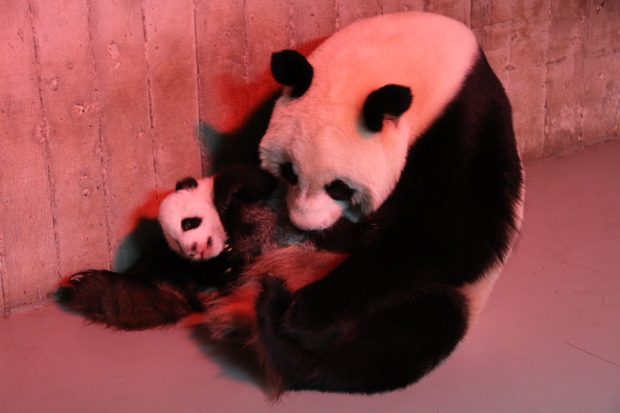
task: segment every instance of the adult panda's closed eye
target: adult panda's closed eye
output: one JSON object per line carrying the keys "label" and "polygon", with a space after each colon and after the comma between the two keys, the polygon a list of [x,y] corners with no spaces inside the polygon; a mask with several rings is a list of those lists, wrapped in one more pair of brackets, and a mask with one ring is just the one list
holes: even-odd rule
{"label": "adult panda's closed eye", "polygon": [[352,188],[343,181],[339,179],[336,179],[329,184],[324,187],[328,195],[333,199],[337,201],[351,201],[353,196],[355,193],[355,189]]}
{"label": "adult panda's closed eye", "polygon": [[298,182],[298,177],[296,173],[295,173],[293,169],[293,165],[291,162],[287,162],[283,164],[282,163],[280,170],[280,174],[289,184],[293,186],[297,184]]}

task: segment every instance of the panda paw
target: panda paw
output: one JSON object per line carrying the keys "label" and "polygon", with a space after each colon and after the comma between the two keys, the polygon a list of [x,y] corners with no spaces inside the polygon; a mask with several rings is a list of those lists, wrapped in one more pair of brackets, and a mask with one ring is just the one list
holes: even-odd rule
{"label": "panda paw", "polygon": [[[274,333],[283,339],[294,342],[305,348],[317,348],[339,343],[347,338],[354,328],[354,323],[338,320],[335,315],[320,297],[320,292],[316,292],[314,288],[308,286],[291,294],[288,307],[274,313],[276,317],[280,314],[278,323]],[[266,290],[262,297],[278,296],[272,292]],[[268,284],[262,283],[265,289],[272,288]],[[272,308],[282,307],[282,305],[272,305]]]}
{"label": "panda paw", "polygon": [[54,295],[56,302],[64,308],[68,310],[82,315],[94,321],[101,321],[101,303],[109,282],[106,271],[89,270],[73,274],[62,279],[59,286]]}
{"label": "panda paw", "polygon": [[105,270],[91,270],[74,274],[63,279],[55,294],[56,301],[60,306],[69,311],[80,315],[93,322],[105,325],[109,327],[124,330],[139,330],[173,324],[182,318],[190,314],[195,310],[185,295],[172,285],[154,283],[147,279],[133,275],[120,274]]}
{"label": "panda paw", "polygon": [[84,271],[66,277],[61,280],[59,287],[56,291],[54,295],[55,298],[58,303],[70,307],[72,302],[76,297],[76,292],[80,287],[82,280],[90,275],[91,271]]}

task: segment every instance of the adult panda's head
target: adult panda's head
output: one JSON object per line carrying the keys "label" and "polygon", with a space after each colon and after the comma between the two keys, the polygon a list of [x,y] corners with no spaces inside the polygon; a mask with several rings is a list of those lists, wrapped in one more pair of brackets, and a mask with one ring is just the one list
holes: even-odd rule
{"label": "adult panda's head", "polygon": [[276,53],[272,56],[272,72],[276,80],[286,87],[274,110],[268,130],[260,145],[262,167],[287,181],[290,186],[287,199],[291,222],[303,230],[319,230],[329,228],[342,217],[355,222],[379,208],[395,188],[405,164],[409,147],[440,115],[457,93],[479,52],[476,40],[469,29],[457,22],[442,16],[424,13],[403,13],[382,16],[358,22],[335,34],[314,51],[308,59],[291,49]]}
{"label": "adult panda's head", "polygon": [[176,190],[165,198],[160,205],[159,220],[166,239],[170,247],[181,255],[194,260],[203,260],[212,258],[220,254],[226,246],[227,236],[214,202],[213,178],[205,178],[198,180],[187,178],[177,183]]}

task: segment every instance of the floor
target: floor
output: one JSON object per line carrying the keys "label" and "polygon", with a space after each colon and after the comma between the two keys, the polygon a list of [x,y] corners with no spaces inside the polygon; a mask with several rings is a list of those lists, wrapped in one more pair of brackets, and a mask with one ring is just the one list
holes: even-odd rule
{"label": "floor", "polygon": [[524,228],[518,247],[501,276],[478,323],[450,359],[426,378],[405,390],[377,396],[359,396],[305,392],[288,394],[278,404],[270,404],[250,375],[237,366],[231,365],[212,349],[201,349],[192,341],[189,332],[181,326],[165,330],[129,333],[111,331],[93,326],[50,305],[0,319],[0,413],[37,412],[297,412],[502,412],[590,412],[620,413],[620,140],[527,166],[527,197]]}

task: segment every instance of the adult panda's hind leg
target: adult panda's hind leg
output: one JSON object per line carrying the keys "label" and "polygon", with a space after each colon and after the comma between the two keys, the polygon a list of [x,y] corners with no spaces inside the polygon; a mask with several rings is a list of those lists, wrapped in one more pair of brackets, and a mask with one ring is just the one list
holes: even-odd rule
{"label": "adult panda's hind leg", "polygon": [[182,289],[166,283],[158,283],[146,278],[134,275],[122,274],[104,270],[91,270],[74,274],[63,279],[59,288],[55,294],[56,301],[65,309],[83,316],[90,321],[123,330],[139,330],[172,324],[178,321],[198,309],[199,302],[193,303],[192,297],[184,293]]}

